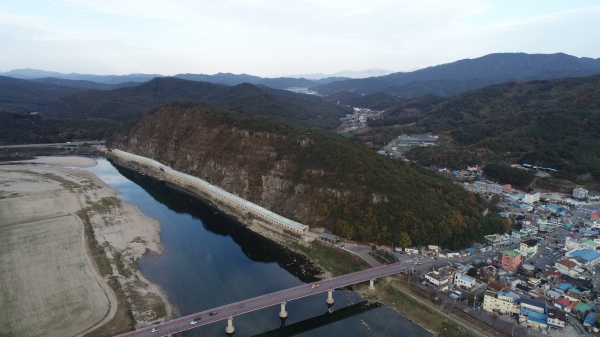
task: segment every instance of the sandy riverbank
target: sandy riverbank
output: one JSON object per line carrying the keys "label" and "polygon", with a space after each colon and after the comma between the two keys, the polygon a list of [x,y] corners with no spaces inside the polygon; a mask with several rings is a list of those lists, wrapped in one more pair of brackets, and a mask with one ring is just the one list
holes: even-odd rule
{"label": "sandy riverbank", "polygon": [[135,261],[147,251],[162,253],[159,222],[147,217],[136,207],[123,202],[116,197],[117,193],[91,172],[63,167],[94,167],[97,163],[94,159],[81,157],[40,157],[26,162],[62,166],[52,167],[23,164],[0,165],[0,248],[0,285],[0,314],[3,318],[2,331],[14,336],[109,336],[128,331],[133,327],[142,327],[170,318],[171,308],[163,291],[157,286],[147,281],[137,269]]}

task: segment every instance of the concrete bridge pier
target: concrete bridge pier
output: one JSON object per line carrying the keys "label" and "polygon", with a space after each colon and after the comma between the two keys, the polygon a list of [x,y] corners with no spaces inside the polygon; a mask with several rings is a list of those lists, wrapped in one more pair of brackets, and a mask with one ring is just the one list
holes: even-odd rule
{"label": "concrete bridge pier", "polygon": [[228,319],[228,323],[226,329],[226,333],[229,334],[233,334],[235,330],[235,329],[232,323],[233,321],[233,316],[230,316]]}
{"label": "concrete bridge pier", "polygon": [[281,303],[281,310],[279,314],[279,317],[283,319],[286,318],[287,318],[288,314],[286,310],[285,309],[286,302],[285,301]]}
{"label": "concrete bridge pier", "polygon": [[374,283],[375,279],[370,279],[370,284],[368,289],[371,290],[375,290]]}
{"label": "concrete bridge pier", "polygon": [[328,296],[326,300],[326,302],[328,305],[332,305],[334,302],[334,300],[332,296],[333,290],[334,289],[330,289],[329,291],[328,289]]}

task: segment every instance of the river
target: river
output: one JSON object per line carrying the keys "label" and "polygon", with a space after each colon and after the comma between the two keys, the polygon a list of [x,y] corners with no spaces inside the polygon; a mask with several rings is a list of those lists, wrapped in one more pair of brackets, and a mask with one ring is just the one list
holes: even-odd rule
{"label": "river", "polygon": [[[161,228],[161,242],[165,249],[162,255],[148,254],[138,261],[138,267],[145,277],[163,288],[178,315],[185,315],[233,302],[315,281],[318,271],[301,255],[289,251],[255,234],[196,199],[171,189],[151,178],[114,166],[104,158],[97,158],[98,165],[89,169],[112,188],[120,192],[119,197],[128,203],[137,205],[144,214],[159,221]],[[365,303],[358,294],[350,290],[335,290],[334,295],[335,303],[330,310],[325,302],[326,293],[289,302],[286,307],[289,317],[283,322],[278,316],[279,306],[267,308],[247,314],[234,317],[235,336],[417,336],[432,336],[428,332],[387,307]],[[225,336],[226,320],[183,332],[181,336]]]}

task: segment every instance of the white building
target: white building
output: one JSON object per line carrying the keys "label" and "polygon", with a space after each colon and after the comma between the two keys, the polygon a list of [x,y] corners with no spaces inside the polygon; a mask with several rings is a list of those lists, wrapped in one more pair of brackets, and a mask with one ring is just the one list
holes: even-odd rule
{"label": "white building", "polygon": [[523,198],[523,202],[527,204],[532,204],[536,202],[539,202],[540,198],[540,193],[538,192],[533,192],[529,193],[526,193],[524,197]]}
{"label": "white building", "polygon": [[588,195],[588,190],[587,190],[583,188],[575,188],[572,193],[572,197],[580,200],[587,199]]}
{"label": "white building", "polygon": [[520,310],[519,306],[515,303],[513,295],[509,293],[502,292],[494,293],[487,290],[484,296],[483,310],[490,312],[496,312],[512,314],[519,314]]}
{"label": "white building", "polygon": [[457,273],[454,277],[454,282],[455,286],[470,290],[470,289],[474,287],[476,279],[472,277],[461,273]]}

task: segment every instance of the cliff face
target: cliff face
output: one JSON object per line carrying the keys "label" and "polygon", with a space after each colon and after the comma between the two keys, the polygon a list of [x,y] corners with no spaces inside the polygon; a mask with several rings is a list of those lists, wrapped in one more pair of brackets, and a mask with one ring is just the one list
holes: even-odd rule
{"label": "cliff face", "polygon": [[210,107],[180,104],[170,104],[135,123],[127,125],[106,141],[109,146],[157,160],[175,169],[201,178],[237,195],[287,217],[310,226],[324,226],[344,237],[367,241],[398,242],[402,232],[407,233],[415,243],[435,243],[450,246],[464,246],[488,231],[479,217],[481,205],[476,198],[450,183],[432,175],[394,162],[342,137],[323,130],[298,128],[272,119],[246,116]]}

